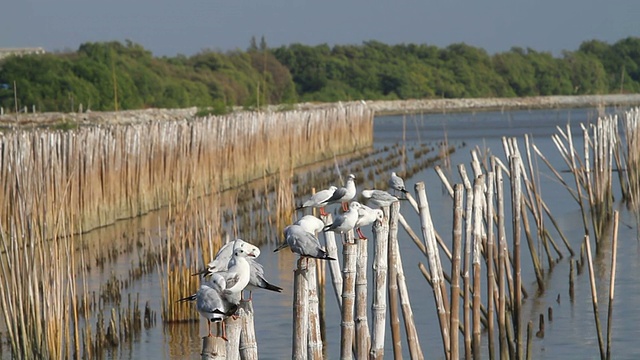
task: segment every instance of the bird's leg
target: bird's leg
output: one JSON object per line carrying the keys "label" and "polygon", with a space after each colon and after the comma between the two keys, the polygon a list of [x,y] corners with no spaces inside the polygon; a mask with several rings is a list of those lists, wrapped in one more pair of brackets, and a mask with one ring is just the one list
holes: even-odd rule
{"label": "bird's leg", "polygon": [[367,239],[365,235],[362,233],[361,228],[357,228],[356,231],[358,233],[359,237],[359,239]]}
{"label": "bird's leg", "polygon": [[222,338],[223,340],[228,341],[228,340],[226,336],[226,321],[223,320],[221,325],[222,331]]}
{"label": "bird's leg", "polygon": [[211,322],[208,318],[207,320],[208,328],[208,337],[212,337],[213,336],[211,332]]}
{"label": "bird's leg", "polygon": [[342,208],[344,212],[348,211],[348,203],[346,202],[342,202]]}
{"label": "bird's leg", "polygon": [[324,209],[324,207],[320,207],[320,215],[322,216],[326,216],[328,215]]}
{"label": "bird's leg", "polygon": [[249,290],[249,299],[246,301],[252,301],[252,290]]}

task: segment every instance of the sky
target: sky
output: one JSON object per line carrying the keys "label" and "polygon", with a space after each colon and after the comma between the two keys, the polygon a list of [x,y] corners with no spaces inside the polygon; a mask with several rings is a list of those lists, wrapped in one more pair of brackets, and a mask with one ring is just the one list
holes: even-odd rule
{"label": "sky", "polygon": [[49,52],[74,51],[84,42],[121,41],[129,40],[141,45],[155,56],[193,55],[204,50],[246,50],[253,35],[259,41],[263,35],[269,47],[299,43],[307,45],[329,44],[334,45],[361,44],[365,41],[375,40],[388,44],[411,43],[444,47],[461,42],[484,49],[491,54],[507,51],[513,47],[531,48],[537,51],[547,51],[558,57],[565,50],[577,50],[582,42],[595,39],[611,44],[630,36],[640,36],[640,0],[350,0],[33,0],[6,0],[0,7],[0,47],[42,47]]}

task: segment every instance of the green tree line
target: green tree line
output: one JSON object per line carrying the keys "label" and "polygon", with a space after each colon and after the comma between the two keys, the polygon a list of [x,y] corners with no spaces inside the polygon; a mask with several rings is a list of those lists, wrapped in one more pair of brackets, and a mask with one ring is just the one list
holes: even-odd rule
{"label": "green tree line", "polygon": [[83,43],[76,52],[52,53],[41,55],[11,56],[0,61],[0,106],[13,110],[15,94],[19,107],[35,105],[40,111],[75,111],[81,103],[85,109],[100,110],[158,108],[206,107],[222,111],[231,106],[257,107],[267,104],[279,104],[303,101],[333,101],[391,99],[497,97],[625,93],[640,93],[640,37],[629,37],[610,44],[597,40],[584,41],[576,51],[565,51],[558,57],[550,53],[516,47],[508,51],[490,55],[483,49],[459,43],[444,48],[423,44],[388,45],[374,40],[359,45],[311,46],[299,44],[270,48],[263,37],[259,44],[253,37],[247,49],[225,52],[206,50],[192,56],[155,57],[141,45],[128,41],[123,44],[119,42]]}

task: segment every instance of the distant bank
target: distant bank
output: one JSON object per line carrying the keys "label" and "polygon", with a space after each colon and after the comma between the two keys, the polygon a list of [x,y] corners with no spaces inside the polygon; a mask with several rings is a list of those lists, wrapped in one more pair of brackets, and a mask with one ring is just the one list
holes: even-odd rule
{"label": "distant bank", "polygon": [[[378,115],[398,114],[465,112],[503,110],[537,109],[601,107],[602,106],[640,106],[640,94],[615,94],[613,95],[555,96],[531,97],[499,98],[432,99],[380,101],[360,101],[329,103],[302,103],[291,106],[270,105],[266,111],[279,111],[285,109],[305,110],[338,107],[354,104],[364,104]],[[191,119],[195,117],[198,111],[197,107],[184,109],[152,109],[130,110],[115,112],[57,113],[20,113],[17,118],[15,113],[0,115],[0,124],[13,125],[17,123],[21,125],[39,125],[63,122],[108,123],[135,123],[153,121],[165,121]]]}

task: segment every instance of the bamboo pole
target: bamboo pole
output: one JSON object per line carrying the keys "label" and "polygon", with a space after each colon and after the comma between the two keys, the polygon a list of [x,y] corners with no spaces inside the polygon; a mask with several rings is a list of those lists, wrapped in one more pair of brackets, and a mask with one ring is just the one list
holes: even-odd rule
{"label": "bamboo pole", "polygon": [[538,286],[539,293],[544,292],[545,287],[543,277],[540,261],[538,257],[536,249],[534,244],[529,225],[528,217],[526,211],[524,203],[522,203],[520,207],[521,211],[521,215],[525,234],[531,257]]}
{"label": "bamboo pole", "polygon": [[219,337],[210,337],[206,336],[201,339],[203,340],[201,358],[203,360],[222,360],[226,359],[226,343],[223,338]]}
{"label": "bamboo pole", "polygon": [[230,317],[225,319],[226,325],[226,332],[228,341],[226,341],[226,349],[227,359],[231,359],[238,360],[240,359],[240,340],[242,329],[242,319],[239,317],[235,318]]}
{"label": "bamboo pole", "polygon": [[484,175],[480,175],[474,180],[473,197],[473,258],[472,262],[473,266],[473,302],[472,306],[473,322],[473,334],[472,341],[473,359],[481,359],[481,328],[480,315],[481,293],[481,256],[483,217],[483,199]]}
{"label": "bamboo pole", "polygon": [[[386,309],[386,301],[385,290],[387,283],[387,266],[388,248],[389,226],[388,220],[381,223],[376,222],[373,224],[374,248],[373,274],[374,295],[372,305],[372,333],[370,359],[384,359],[384,343],[385,331]],[[389,219],[389,207],[382,207],[385,214],[385,219]]]}
{"label": "bamboo pole", "polygon": [[595,281],[596,281],[594,272],[592,256],[590,243],[588,234],[584,236],[584,242],[586,249],[588,267],[590,280],[592,300],[593,310],[595,321],[597,335],[600,354],[601,359],[606,359],[606,352],[603,341],[600,321],[599,316],[597,293],[596,285]]}
{"label": "bamboo pole", "polygon": [[309,295],[307,279],[307,260],[301,257],[297,263],[297,268],[294,272],[294,288],[293,311],[293,331],[292,354],[292,359],[300,360],[307,359],[307,350],[309,315]]}
{"label": "bamboo pole", "polygon": [[494,269],[494,250],[496,247],[494,241],[494,207],[495,185],[495,172],[492,171],[488,173],[488,184],[486,196],[487,212],[486,220],[487,222],[487,242],[486,255],[487,277],[487,339],[489,355],[489,359],[495,359],[494,334],[494,299],[499,302],[497,295]]}
{"label": "bamboo pole", "polygon": [[397,266],[397,261],[398,253],[396,252],[397,248],[398,220],[398,215],[400,206],[399,202],[394,202],[390,208],[390,217],[388,249],[388,295],[392,342],[393,351],[395,359],[402,359],[402,353],[400,327],[400,321],[398,307],[398,295]]}
{"label": "bamboo pole", "polygon": [[500,351],[500,357],[502,360],[509,358],[509,345],[507,339],[506,310],[507,299],[506,288],[506,273],[505,269],[507,261],[505,254],[508,252],[507,246],[504,219],[504,185],[501,167],[495,166],[496,178],[496,188],[498,241],[498,290],[499,294],[498,301],[498,324]]}
{"label": "bamboo pole", "polygon": [[450,360],[449,318],[447,311],[447,299],[442,270],[433,229],[426,193],[424,182],[419,182],[415,184],[415,191],[417,195],[419,203],[421,226],[427,249],[429,254],[428,258],[433,284],[433,290],[436,303],[443,344],[446,358]]}
{"label": "bamboo pole", "polygon": [[352,359],[353,355],[353,346],[355,339],[354,309],[355,303],[355,287],[356,275],[357,247],[353,240],[353,232],[351,229],[347,234],[347,240],[343,245],[343,284],[342,299],[341,316],[342,320],[341,325],[341,340],[340,344],[341,354],[341,359]]}
{"label": "bamboo pole", "polygon": [[451,275],[451,289],[450,324],[451,334],[450,339],[451,359],[460,359],[459,350],[459,319],[460,287],[459,283],[460,279],[461,245],[462,238],[463,216],[464,186],[461,184],[455,184],[454,191],[454,201],[453,224],[452,234],[453,242],[453,257]]}
{"label": "bamboo pole", "polygon": [[[338,305],[342,308],[342,303],[343,281],[340,268],[340,263],[336,260],[331,260],[329,263],[329,268],[334,290]],[[331,231],[323,232],[325,240],[326,249],[328,256],[338,260],[338,253],[335,238],[335,233]],[[332,215],[330,214],[322,218],[326,226],[327,225],[333,223]]]}
{"label": "bamboo pole", "polygon": [[612,251],[611,258],[611,268],[608,309],[607,320],[606,358],[607,360],[611,359],[611,347],[612,325],[613,320],[612,315],[615,289],[615,285],[617,258],[617,252],[619,212],[614,210],[613,221]]}
{"label": "bamboo pole", "polygon": [[471,184],[467,176],[464,166],[459,165],[459,171],[463,180],[466,191],[466,201],[464,217],[465,219],[465,236],[464,255],[463,284],[464,288],[463,293],[464,294],[463,301],[464,336],[465,358],[470,360],[473,356],[472,349],[472,332],[471,303],[472,296],[471,293],[471,276],[472,232],[472,217],[473,191]]}
{"label": "bamboo pole", "polygon": [[318,286],[317,279],[318,264],[317,259],[309,259],[307,269],[308,301],[309,299],[308,312],[309,321],[308,324],[308,341],[307,345],[308,353],[308,359],[323,359],[323,344],[321,336],[321,328],[319,316]]}
{"label": "bamboo pole", "polygon": [[241,329],[239,346],[240,358],[243,360],[258,360],[258,349],[255,331],[253,304],[251,300],[247,301],[241,301],[238,312],[241,319],[242,331]]}
{"label": "bamboo pole", "polygon": [[523,352],[523,345],[521,341],[522,324],[521,323],[521,309],[522,293],[521,288],[522,284],[521,275],[520,246],[520,240],[521,234],[520,230],[521,224],[520,210],[522,201],[521,182],[521,175],[520,157],[513,156],[509,159],[511,175],[511,190],[513,225],[513,265],[515,274],[514,279],[514,283],[513,316],[513,324],[515,338],[516,352],[516,359],[521,359]]}
{"label": "bamboo pole", "polygon": [[367,272],[368,250],[368,241],[366,238],[357,240],[356,282],[355,289],[356,287],[355,310],[356,313],[355,318],[356,323],[355,327],[356,345],[356,359],[368,359],[371,342],[371,338],[369,330],[367,310]]}

